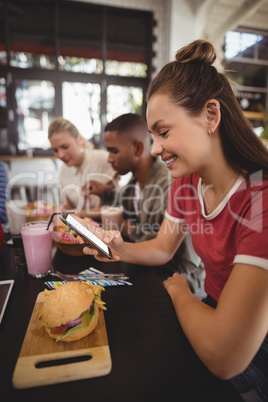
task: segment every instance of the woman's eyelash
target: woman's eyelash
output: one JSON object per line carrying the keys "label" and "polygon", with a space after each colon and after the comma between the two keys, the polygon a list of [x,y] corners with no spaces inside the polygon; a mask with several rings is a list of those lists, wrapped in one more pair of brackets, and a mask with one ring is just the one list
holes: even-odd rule
{"label": "woman's eyelash", "polygon": [[169,131],[170,130],[168,130],[164,132],[159,134],[160,136],[164,137]]}

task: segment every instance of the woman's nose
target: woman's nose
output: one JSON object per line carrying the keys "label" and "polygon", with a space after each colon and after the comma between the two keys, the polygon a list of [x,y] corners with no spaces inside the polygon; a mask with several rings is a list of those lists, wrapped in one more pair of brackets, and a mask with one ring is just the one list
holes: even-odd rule
{"label": "woman's nose", "polygon": [[60,159],[62,159],[64,156],[64,150],[58,150],[56,154],[56,156]]}
{"label": "woman's nose", "polygon": [[163,151],[163,148],[161,144],[155,139],[154,138],[151,151],[151,155],[156,157],[157,156],[161,155]]}

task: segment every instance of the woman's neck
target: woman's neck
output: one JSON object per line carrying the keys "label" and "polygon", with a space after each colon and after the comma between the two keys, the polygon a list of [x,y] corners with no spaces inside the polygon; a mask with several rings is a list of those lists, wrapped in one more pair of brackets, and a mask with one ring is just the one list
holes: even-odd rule
{"label": "woman's neck", "polygon": [[225,169],[218,169],[212,177],[206,177],[205,181],[203,178],[202,192],[206,213],[209,214],[214,211],[217,207],[223,200],[232,188],[236,182],[240,174],[229,167]]}
{"label": "woman's neck", "polygon": [[84,148],[81,148],[81,150],[80,157],[78,159],[76,164],[74,165],[78,168],[81,167],[85,159],[85,152]]}

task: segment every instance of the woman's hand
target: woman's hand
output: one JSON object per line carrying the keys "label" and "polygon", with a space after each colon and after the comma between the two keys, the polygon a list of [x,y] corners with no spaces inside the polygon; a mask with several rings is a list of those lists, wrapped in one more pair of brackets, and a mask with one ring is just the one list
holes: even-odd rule
{"label": "woman's hand", "polygon": [[186,276],[182,274],[174,273],[173,275],[163,282],[164,286],[169,294],[172,300],[176,295],[177,294],[185,289],[189,290],[189,284],[188,280]]}
{"label": "woman's hand", "polygon": [[85,244],[83,251],[86,254],[93,255],[97,260],[107,262],[116,261],[120,261],[120,252],[124,247],[124,241],[121,236],[120,232],[114,230],[106,231],[91,224],[80,218],[76,216],[74,218],[93,233],[106,244],[108,245],[111,250],[113,257],[112,261],[106,257],[96,249],[87,244],[80,236],[79,239],[79,244]]}

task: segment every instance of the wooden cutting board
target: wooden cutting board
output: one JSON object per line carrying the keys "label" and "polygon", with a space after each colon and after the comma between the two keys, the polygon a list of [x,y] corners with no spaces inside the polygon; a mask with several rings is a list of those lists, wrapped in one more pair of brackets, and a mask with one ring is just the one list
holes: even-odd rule
{"label": "wooden cutting board", "polygon": [[92,333],[78,341],[70,342],[57,342],[48,336],[40,318],[44,296],[44,292],[40,292],[37,298],[29,324],[15,368],[12,380],[14,388],[27,388],[34,387],[62,382],[66,382],[106,375],[110,373],[112,366],[110,353],[103,311],[101,309],[98,325]]}

